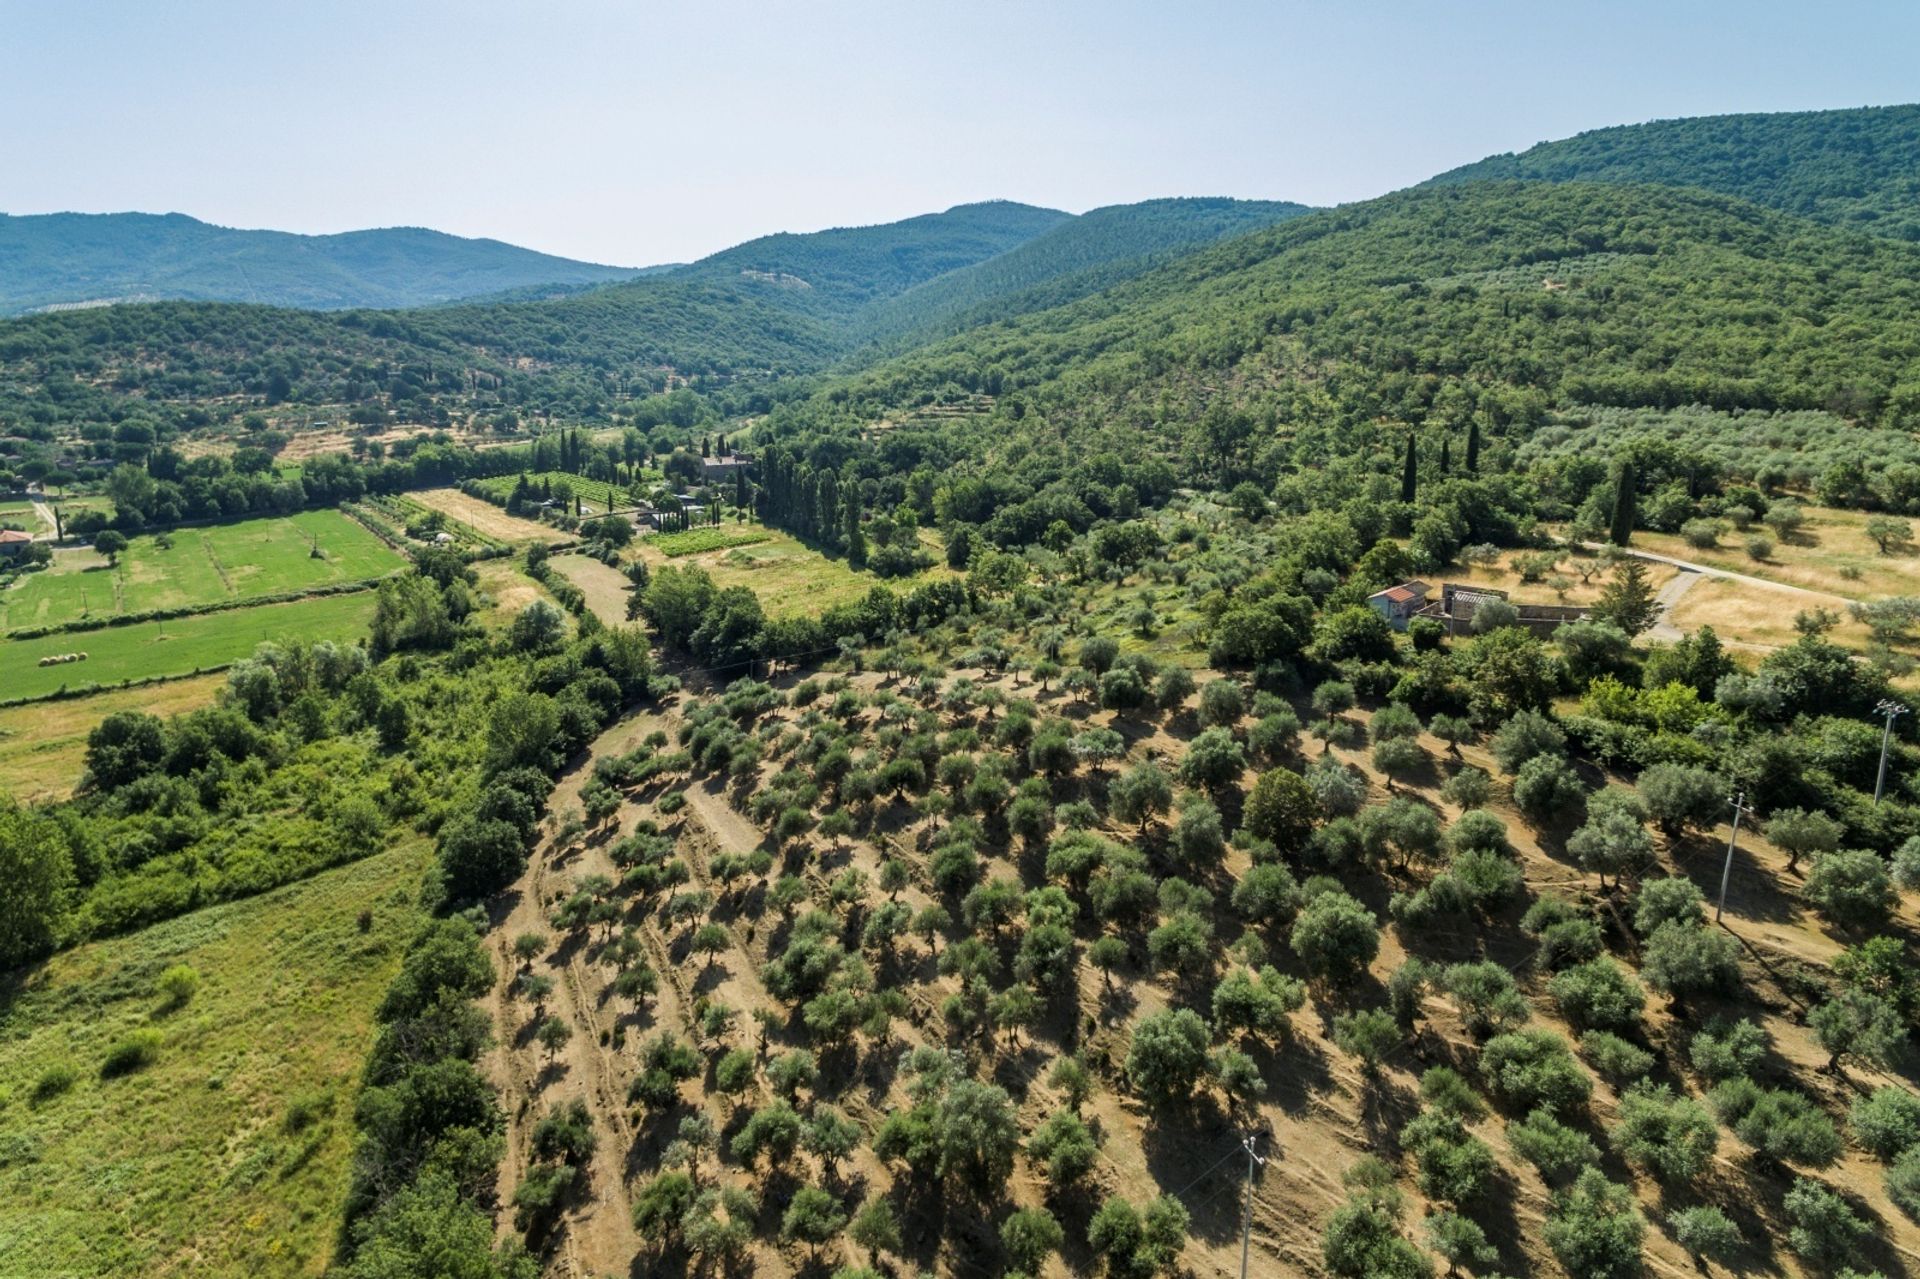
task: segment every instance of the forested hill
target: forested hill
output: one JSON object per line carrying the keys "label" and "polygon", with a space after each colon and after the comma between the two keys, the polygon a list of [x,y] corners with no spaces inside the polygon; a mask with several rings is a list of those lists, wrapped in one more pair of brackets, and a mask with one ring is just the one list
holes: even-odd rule
{"label": "forested hill", "polygon": [[600,283],[633,275],[633,270],[570,260],[487,239],[468,239],[420,228],[387,228],[318,236],[218,227],[181,214],[60,214],[0,217],[0,316],[53,306],[129,300],[220,300],[317,309],[416,306],[534,286]]}
{"label": "forested hill", "polygon": [[963,206],[890,224],[761,237],[668,272],[552,301],[520,305],[451,307],[419,320],[433,334],[479,349],[552,363],[602,368],[671,366],[682,372],[799,371],[820,367],[846,346],[845,327],[863,306],[943,274],[1004,253],[1072,215],[1010,202],[996,201]]}
{"label": "forested hill", "polygon": [[1662,121],[1588,131],[1565,140],[1542,143],[1523,152],[1493,156],[1431,178],[1433,186],[1502,179],[1664,184],[1701,187],[1819,220],[1904,240],[1920,240],[1920,104],[1885,107],[1793,113],[1727,115]]}
{"label": "forested hill", "polygon": [[1070,215],[1002,202],[966,206],[889,225],[759,239],[683,267],[544,301],[471,303],[426,309],[328,313],[235,304],[163,303],[66,311],[0,322],[0,418],[46,423],[118,420],[129,413],[165,416],[179,407],[238,395],[400,414],[405,421],[436,421],[453,407],[505,412],[538,409],[573,417],[598,416],[622,396],[644,393],[664,368],[688,375],[820,368],[846,347],[845,322],[863,304],[1018,245]]}
{"label": "forested hill", "polygon": [[1461,430],[1476,418],[1498,432],[1569,404],[1831,409],[1865,421],[1910,426],[1920,421],[1920,247],[1822,226],[1725,197],[1667,187],[1481,182],[1416,190],[1305,217],[1204,250],[1077,303],[971,332],[832,384],[767,425],[800,436],[850,423],[895,420],[912,407],[959,393],[985,392],[998,398],[988,418],[944,418],[936,431],[890,430],[883,447],[903,458],[920,448],[936,463],[1044,449],[1084,460],[1090,450],[1167,459],[1178,472],[1212,480],[1259,448],[1307,461],[1394,444],[1393,422]]}
{"label": "forested hill", "polygon": [[941,213],[923,215],[884,225],[832,229],[811,233],[781,233],[754,239],[704,258],[674,273],[679,278],[763,283],[800,292],[823,304],[859,304],[897,294],[931,279],[1003,254],[1072,219],[1072,214],[1008,201],[990,201],[956,206]]}
{"label": "forested hill", "polygon": [[1180,253],[1310,212],[1308,206],[1287,202],[1178,197],[1100,208],[1061,222],[1016,248],[977,264],[943,275],[866,309],[857,325],[862,338],[897,350],[996,320],[1069,302],[1138,275]]}

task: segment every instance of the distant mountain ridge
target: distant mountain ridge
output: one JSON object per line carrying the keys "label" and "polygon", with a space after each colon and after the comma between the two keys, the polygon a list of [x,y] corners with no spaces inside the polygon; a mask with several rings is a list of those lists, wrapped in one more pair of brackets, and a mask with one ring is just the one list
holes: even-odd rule
{"label": "distant mountain ridge", "polygon": [[367,307],[410,307],[544,286],[580,286],[630,278],[634,269],[580,262],[487,239],[471,239],[411,226],[319,235],[219,227],[182,214],[111,213],[24,215],[0,215],[0,315],[107,302],[172,300],[235,301],[328,310]]}
{"label": "distant mountain ridge", "polygon": [[1227,238],[1258,230],[1312,211],[1309,206],[1291,202],[1185,197],[1101,207],[1062,221],[1015,248],[971,266],[946,273],[869,308],[859,321],[865,339],[897,347],[945,336],[985,323],[1070,302],[1138,275],[1173,256]]}
{"label": "distant mountain ridge", "polygon": [[1496,155],[1437,175],[1424,185],[1451,185],[1486,180],[1575,181],[1697,187],[1824,222],[1901,240],[1920,240],[1920,104],[1802,112],[1738,114],[1666,120],[1587,131],[1565,140],[1543,142],[1521,153]]}

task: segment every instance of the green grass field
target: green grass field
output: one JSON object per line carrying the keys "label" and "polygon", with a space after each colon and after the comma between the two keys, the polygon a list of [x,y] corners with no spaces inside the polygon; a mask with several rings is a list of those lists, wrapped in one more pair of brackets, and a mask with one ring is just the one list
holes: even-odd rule
{"label": "green grass field", "polygon": [[[402,566],[406,560],[361,525],[334,510],[316,510],[293,515],[173,532],[171,548],[162,548],[155,536],[137,536],[113,568],[91,550],[60,551],[49,570],[27,574],[0,595],[0,628],[10,630],[66,623],[82,618],[185,607],[278,594],[376,577]],[[325,558],[312,558],[310,549],[316,539]]]}
{"label": "green grass field", "polygon": [[[413,899],[429,854],[418,842],[245,901],[201,911],[128,936],[75,948],[0,990],[0,1275],[81,1277],[133,1275],[260,1276],[318,1275],[330,1258],[349,1176],[354,1094],[372,1034],[372,1013],[397,968],[406,937],[420,918]],[[146,1068],[109,1078],[100,1070],[111,1046],[139,1030],[157,1033],[157,1056]],[[183,962],[199,973],[200,988],[184,1006],[168,1011],[155,986],[162,971]],[[72,1072],[69,1088],[43,1092],[41,1082],[60,1069]],[[372,912],[364,932],[356,917]]]}
{"label": "green grass field", "polygon": [[[375,594],[369,591],[225,611],[174,620],[0,642],[0,688],[7,699],[44,696],[66,686],[106,685],[161,675],[183,674],[248,657],[261,642],[278,639],[351,640],[364,635],[374,610]],[[42,656],[86,652],[86,661],[40,667],[37,663]]]}
{"label": "green grass field", "polygon": [[636,540],[637,555],[652,567],[696,565],[709,573],[718,587],[746,586],[753,591],[770,617],[817,615],[820,610],[860,598],[878,584],[903,593],[921,583],[953,575],[943,565],[911,577],[883,579],[871,573],[850,568],[843,560],[829,559],[784,532],[758,525],[695,529],[667,536],[693,538],[714,533],[754,535],[751,545],[697,549],[676,554],[663,550],[661,536]]}
{"label": "green grass field", "polygon": [[757,526],[703,526],[672,533],[654,535],[648,539],[649,544],[665,556],[677,557],[767,542],[772,535],[770,530]]}
{"label": "green grass field", "polygon": [[[544,482],[551,484],[563,483],[581,499],[583,514],[590,515],[605,511],[609,482],[589,479],[583,476],[557,471],[529,473],[528,480],[537,488]],[[501,502],[505,502],[519,481],[518,473],[511,475],[480,478],[474,484]],[[616,504],[624,505],[628,500],[625,484],[611,484]],[[657,482],[661,477],[657,471],[642,471],[642,483]]]}

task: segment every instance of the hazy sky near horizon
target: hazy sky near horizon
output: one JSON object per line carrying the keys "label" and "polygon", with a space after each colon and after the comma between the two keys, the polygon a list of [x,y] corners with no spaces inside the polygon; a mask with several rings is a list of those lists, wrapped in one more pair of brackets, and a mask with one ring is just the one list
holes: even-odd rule
{"label": "hazy sky near horizon", "polygon": [[762,233],[886,221],[978,199],[1008,198],[1073,210],[1167,195],[1227,195],[1329,204],[1374,196],[1483,156],[1602,126],[1684,115],[1856,106],[1920,100],[1920,4],[1614,0],[1607,4],[1353,0],[1343,3],[1162,2],[613,2],[609,0],[345,0],[299,4],[228,0],[0,0],[0,212],[175,210],[225,225],[316,232],[416,224],[624,266],[688,260]]}

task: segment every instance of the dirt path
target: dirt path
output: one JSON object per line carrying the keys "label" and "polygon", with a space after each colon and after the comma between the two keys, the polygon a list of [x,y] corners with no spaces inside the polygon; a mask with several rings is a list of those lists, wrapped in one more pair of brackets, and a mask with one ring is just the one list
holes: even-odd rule
{"label": "dirt path", "polygon": [[[1688,573],[1730,580],[1770,590],[1823,601],[1838,599],[1843,604],[1851,605],[1855,601],[1826,592],[1765,578],[1718,568],[1656,553],[1626,547],[1621,549],[1626,555],[1648,562],[1667,565]],[[1586,549],[1597,551],[1609,544],[1594,542],[1584,542],[1579,544]]]}
{"label": "dirt path", "polygon": [[[573,1277],[625,1272],[642,1245],[632,1226],[623,1165],[634,1135],[627,1120],[625,1077],[618,1050],[610,1045],[615,1011],[598,994],[608,977],[591,964],[592,945],[565,942],[533,962],[529,970],[551,978],[555,986],[542,1011],[515,997],[510,985],[521,970],[511,953],[513,939],[526,932],[552,934],[546,915],[551,898],[570,890],[573,880],[592,873],[617,877],[606,850],[610,840],[562,850],[548,837],[536,848],[525,874],[501,900],[508,907],[488,936],[503,980],[485,1001],[495,1029],[495,1043],[483,1064],[500,1089],[508,1127],[500,1195],[508,1202],[531,1162],[531,1130],[551,1106],[576,1099],[587,1102],[597,1140],[585,1197],[564,1216],[557,1273]],[[575,807],[596,759],[630,751],[653,725],[634,718],[615,725],[593,743],[586,756],[561,778],[550,798],[550,813],[557,822]],[[564,1020],[575,1032],[563,1049],[550,1057],[532,1037],[541,1012]],[[511,1214],[502,1213],[502,1237],[512,1231]]]}
{"label": "dirt path", "polygon": [[1648,633],[1651,639],[1671,643],[1685,639],[1685,633],[1668,620],[1672,609],[1691,588],[1702,579],[1700,574],[1683,569],[1660,588],[1655,597],[1655,602],[1659,609],[1658,619]]}

